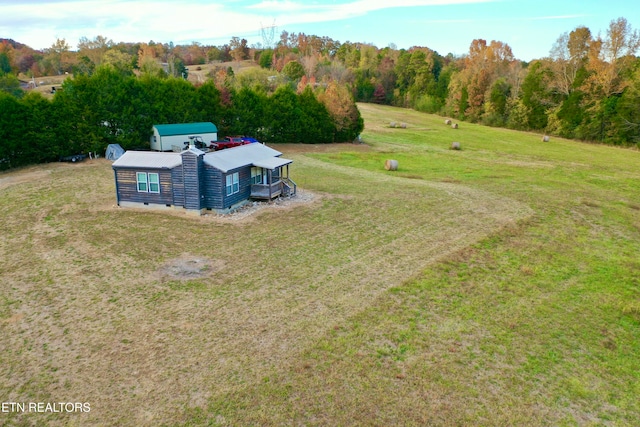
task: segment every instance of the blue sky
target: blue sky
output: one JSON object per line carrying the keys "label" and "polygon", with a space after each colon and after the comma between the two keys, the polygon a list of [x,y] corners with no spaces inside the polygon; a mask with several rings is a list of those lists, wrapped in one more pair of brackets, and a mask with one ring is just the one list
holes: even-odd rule
{"label": "blue sky", "polygon": [[497,40],[508,43],[517,59],[528,60],[545,57],[559,36],[580,26],[587,26],[595,36],[600,33],[604,36],[611,20],[625,17],[634,29],[640,29],[640,9],[635,0],[343,0],[324,1],[304,0],[241,0],[215,1],[193,0],[169,1],[134,0],[28,0],[10,1],[0,0],[0,37],[10,38],[38,49],[50,47],[58,38],[63,39],[75,50],[81,36],[93,39],[100,34],[116,42],[156,42],[182,44],[194,42],[217,45],[228,43],[233,36],[247,39],[250,45],[263,43],[262,30],[275,25],[276,40],[282,31],[330,37],[341,42],[368,42],[382,48],[392,44],[399,48],[408,48],[415,45],[428,47],[444,55],[448,53],[466,54],[472,39]]}

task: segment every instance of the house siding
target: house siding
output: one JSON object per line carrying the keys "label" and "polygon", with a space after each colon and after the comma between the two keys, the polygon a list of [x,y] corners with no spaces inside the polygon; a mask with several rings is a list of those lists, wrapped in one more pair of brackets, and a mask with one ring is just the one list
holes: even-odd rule
{"label": "house siding", "polygon": [[186,151],[182,153],[182,166],[184,197],[184,208],[191,210],[199,210],[204,207],[203,176],[204,167],[203,162],[202,155],[195,154],[191,151]]}
{"label": "house siding", "polygon": [[178,166],[172,170],[173,190],[173,205],[179,207],[184,207],[185,203],[184,178],[183,178],[182,166]]}
{"label": "house siding", "polygon": [[204,179],[205,183],[204,187],[205,203],[204,201],[205,208],[214,209],[224,209],[224,204],[223,197],[225,182],[225,178],[220,170],[214,168],[208,165],[205,165],[204,172]]}
{"label": "house siding", "polygon": [[[251,192],[251,165],[231,170],[227,173],[222,175],[222,186],[221,193],[223,197],[223,209],[226,209],[246,200],[250,198]],[[239,173],[239,192],[228,196],[226,194],[226,176],[231,175],[237,172]]]}
{"label": "house siding", "polygon": [[[171,171],[166,169],[162,170],[154,169],[126,169],[117,169],[115,172],[117,183],[117,190],[118,202],[129,202],[168,205],[173,204],[173,188]],[[158,173],[160,184],[160,193],[137,192],[136,172],[154,173]]]}

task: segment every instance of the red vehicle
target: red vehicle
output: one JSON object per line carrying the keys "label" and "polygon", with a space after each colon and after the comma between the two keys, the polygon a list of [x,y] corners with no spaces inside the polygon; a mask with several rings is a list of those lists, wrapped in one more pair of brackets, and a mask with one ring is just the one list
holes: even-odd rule
{"label": "red vehicle", "polygon": [[216,151],[224,149],[229,148],[250,144],[252,142],[246,141],[242,136],[226,136],[223,140],[219,141],[212,141],[210,148]]}

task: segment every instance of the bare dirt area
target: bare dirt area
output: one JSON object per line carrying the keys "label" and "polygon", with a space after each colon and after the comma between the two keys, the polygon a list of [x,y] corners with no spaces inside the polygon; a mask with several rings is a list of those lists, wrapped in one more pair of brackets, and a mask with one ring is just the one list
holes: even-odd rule
{"label": "bare dirt area", "polygon": [[212,259],[206,257],[196,256],[189,254],[183,254],[182,256],[168,261],[163,265],[159,271],[161,282],[167,279],[188,280],[205,278],[222,270],[225,265],[224,261]]}
{"label": "bare dirt area", "polygon": [[22,183],[31,182],[45,179],[50,175],[52,167],[58,167],[62,165],[53,164],[48,167],[40,165],[24,168],[14,171],[0,173],[0,190],[4,189],[10,186]]}

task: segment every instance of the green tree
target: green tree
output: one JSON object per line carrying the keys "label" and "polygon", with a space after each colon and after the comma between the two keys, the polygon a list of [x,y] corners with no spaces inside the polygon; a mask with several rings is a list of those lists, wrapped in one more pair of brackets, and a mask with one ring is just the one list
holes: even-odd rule
{"label": "green tree", "polygon": [[638,107],[640,104],[640,60],[636,60],[636,69],[630,80],[630,83],[621,96],[617,106],[617,115],[614,120],[615,130],[616,128],[615,138],[615,142],[620,144],[640,146],[640,110]]}
{"label": "green tree", "polygon": [[254,90],[248,87],[244,87],[232,95],[232,105],[230,113],[232,119],[227,133],[249,135],[259,138],[263,138],[263,133],[265,112],[268,100],[264,92]]}
{"label": "green tree", "polygon": [[298,81],[305,75],[305,71],[303,66],[300,62],[296,61],[289,61],[284,67],[282,71],[287,77],[293,81]]}
{"label": "green tree", "polygon": [[15,75],[11,74],[0,74],[0,91],[11,95],[17,98],[22,97],[24,93],[21,88],[19,79]]}
{"label": "green tree", "polygon": [[21,101],[28,112],[27,123],[24,136],[24,141],[28,141],[31,149],[30,156],[30,163],[39,163],[57,160],[61,154],[61,146],[63,142],[59,139],[58,122],[59,117],[54,110],[52,102],[45,98],[40,93],[34,92],[30,92]]}
{"label": "green tree", "polygon": [[225,109],[222,104],[222,96],[220,90],[216,87],[215,82],[209,80],[197,88],[198,108],[203,121],[211,121],[220,127],[222,125],[221,120],[223,118],[224,110]]}
{"label": "green tree", "polygon": [[4,75],[5,74],[11,73],[12,70],[10,58],[6,52],[0,52],[0,76]]}
{"label": "green tree", "polygon": [[319,101],[312,90],[311,86],[306,86],[299,96],[300,103],[300,107],[302,114],[302,120],[304,124],[301,130],[300,140],[304,143],[329,143],[333,142],[335,128],[333,124],[332,119],[324,104]]}
{"label": "green tree", "polygon": [[28,113],[27,109],[18,99],[4,92],[0,91],[0,133],[0,170],[5,170],[11,168],[20,166],[31,163],[29,157],[31,149],[26,138],[28,122]]}
{"label": "green tree", "polygon": [[302,113],[298,96],[289,85],[285,85],[278,88],[273,95],[269,96],[265,112],[265,120],[266,128],[263,137],[266,142],[281,143],[285,143],[303,142],[301,139],[302,129],[305,125],[301,119]]}
{"label": "green tree", "polygon": [[528,112],[527,124],[529,129],[543,130],[547,124],[547,109],[551,104],[549,99],[548,86],[545,81],[548,72],[542,66],[541,61],[537,61],[529,66],[529,70],[523,82],[521,89],[522,95],[521,94],[522,103]]}
{"label": "green tree", "polygon": [[483,118],[483,123],[493,126],[504,126],[507,118],[507,104],[511,94],[511,86],[505,78],[501,77],[496,80],[491,87],[489,95],[489,100],[485,105],[485,115]]}
{"label": "green tree", "polygon": [[103,64],[110,65],[122,73],[128,75],[132,75],[133,71],[133,65],[134,57],[126,52],[123,52],[117,49],[112,49],[107,51],[104,55],[103,60]]}
{"label": "green tree", "polygon": [[269,69],[272,67],[274,51],[271,48],[263,50],[260,54],[259,61],[259,64],[262,68]]}

